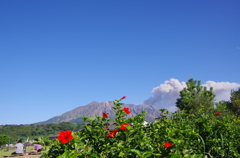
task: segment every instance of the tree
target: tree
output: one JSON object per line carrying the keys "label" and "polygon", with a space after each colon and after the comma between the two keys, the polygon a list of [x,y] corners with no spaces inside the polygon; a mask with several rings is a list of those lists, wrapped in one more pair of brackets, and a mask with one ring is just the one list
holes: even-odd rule
{"label": "tree", "polygon": [[229,104],[227,106],[231,112],[239,117],[240,117],[240,88],[237,90],[232,90],[230,96],[231,94]]}
{"label": "tree", "polygon": [[196,114],[199,109],[200,109],[202,105],[204,109],[204,111],[206,114],[213,110],[214,108],[214,102],[215,94],[213,93],[213,89],[211,86],[210,90],[207,90],[207,88],[202,86],[201,87],[201,82],[193,79],[193,77],[186,82],[187,87],[180,91],[180,98],[177,99],[176,105],[180,110],[184,110],[188,113],[191,113]]}
{"label": "tree", "polygon": [[0,134],[0,147],[3,145],[8,143],[8,136],[6,135]]}

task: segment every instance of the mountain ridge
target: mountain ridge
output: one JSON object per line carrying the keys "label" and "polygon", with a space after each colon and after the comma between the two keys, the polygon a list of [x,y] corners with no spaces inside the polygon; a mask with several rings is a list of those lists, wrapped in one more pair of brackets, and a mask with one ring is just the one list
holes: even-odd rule
{"label": "mountain ridge", "polygon": [[[106,101],[100,102],[92,101],[92,102],[86,105],[82,106],[80,106],[70,111],[68,111],[58,116],[53,117],[45,121],[39,122],[34,124],[40,124],[59,123],[64,122],[83,123],[83,120],[80,119],[84,116],[90,117],[89,116],[95,117],[98,116],[102,116],[102,112],[104,112],[108,113],[109,117],[112,118],[115,116],[115,110],[112,108],[114,105],[112,101]],[[140,105],[129,104],[125,104],[120,106],[123,108],[124,107],[129,108],[131,112],[127,117],[133,117],[141,113],[141,111],[148,111],[148,113],[145,118],[147,121],[152,122],[156,119],[155,118],[159,117],[160,113],[159,108],[153,105],[140,104]]]}

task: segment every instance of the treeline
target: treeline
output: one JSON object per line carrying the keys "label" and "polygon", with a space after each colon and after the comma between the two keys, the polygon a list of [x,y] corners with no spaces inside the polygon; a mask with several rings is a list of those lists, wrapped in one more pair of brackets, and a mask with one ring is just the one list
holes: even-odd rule
{"label": "treeline", "polygon": [[62,122],[58,124],[37,124],[39,125],[32,124],[27,126],[25,125],[4,125],[0,126],[0,135],[7,135],[11,140],[26,139],[26,138],[33,139],[40,136],[44,137],[58,134],[60,131],[65,130],[77,131],[83,128],[83,125],[69,122]]}

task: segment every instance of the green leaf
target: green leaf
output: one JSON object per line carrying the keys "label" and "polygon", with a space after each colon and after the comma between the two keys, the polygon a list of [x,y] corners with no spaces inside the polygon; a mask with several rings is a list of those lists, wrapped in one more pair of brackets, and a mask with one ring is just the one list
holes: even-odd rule
{"label": "green leaf", "polygon": [[140,151],[136,149],[130,149],[130,151],[136,154],[141,157],[142,155]]}
{"label": "green leaf", "polygon": [[152,154],[152,152],[148,151],[149,152],[144,152],[143,155],[144,158],[150,157]]}
{"label": "green leaf", "polygon": [[124,157],[126,155],[122,152],[120,152],[119,155],[119,157]]}

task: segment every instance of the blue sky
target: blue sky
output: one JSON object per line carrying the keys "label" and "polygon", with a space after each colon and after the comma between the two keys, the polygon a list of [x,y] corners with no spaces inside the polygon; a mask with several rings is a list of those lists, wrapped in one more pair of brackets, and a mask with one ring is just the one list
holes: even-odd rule
{"label": "blue sky", "polygon": [[1,110],[0,124],[28,124],[43,121],[71,110],[79,106],[85,105],[93,101],[111,101],[126,95],[125,103],[140,104],[155,94],[151,91],[156,87],[173,78],[181,82],[185,82],[192,77],[205,83],[209,81],[234,83],[236,88],[240,82],[239,66],[240,52],[240,0],[227,1],[223,0],[205,0],[199,1],[185,0],[181,1],[177,0],[163,1],[156,0],[150,1],[143,0],[123,1],[81,1],[43,0],[39,1],[21,0],[12,0],[10,1],[0,1],[0,101]]}

